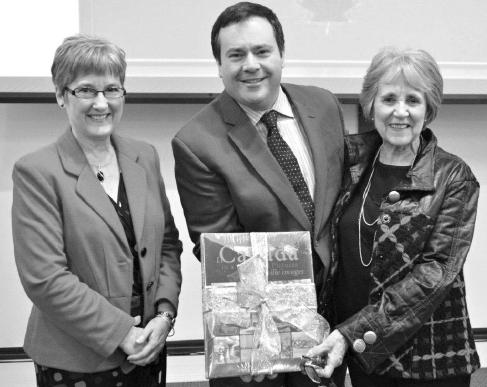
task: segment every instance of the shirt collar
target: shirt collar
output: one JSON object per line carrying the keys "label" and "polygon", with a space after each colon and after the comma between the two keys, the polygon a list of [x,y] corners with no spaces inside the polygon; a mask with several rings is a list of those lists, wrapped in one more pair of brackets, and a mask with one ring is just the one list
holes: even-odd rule
{"label": "shirt collar", "polygon": [[277,99],[274,104],[270,109],[262,111],[254,110],[244,105],[240,104],[239,105],[244,111],[247,115],[252,123],[252,124],[257,125],[265,113],[270,110],[276,110],[279,114],[290,118],[294,118],[294,114],[290,103],[287,96],[283,90],[280,86]]}

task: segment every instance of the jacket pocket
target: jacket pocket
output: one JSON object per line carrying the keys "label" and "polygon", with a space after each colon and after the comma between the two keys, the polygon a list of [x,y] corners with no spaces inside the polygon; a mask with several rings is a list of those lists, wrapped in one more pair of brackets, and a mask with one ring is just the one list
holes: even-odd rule
{"label": "jacket pocket", "polygon": [[132,262],[118,262],[114,260],[107,260],[106,270],[106,274],[108,289],[108,295],[110,298],[125,297],[130,297],[132,293],[133,277],[132,270],[133,267]]}

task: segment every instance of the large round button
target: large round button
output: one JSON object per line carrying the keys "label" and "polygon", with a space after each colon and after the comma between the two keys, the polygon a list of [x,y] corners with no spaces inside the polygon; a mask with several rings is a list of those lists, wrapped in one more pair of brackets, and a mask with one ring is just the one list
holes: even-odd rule
{"label": "large round button", "polygon": [[366,348],[366,346],[364,340],[360,339],[356,339],[353,343],[353,348],[355,352],[360,353],[364,352]]}
{"label": "large round button", "polygon": [[383,214],[381,217],[381,223],[384,224],[388,224],[391,220],[391,216],[387,214]]}
{"label": "large round button", "polygon": [[367,344],[371,345],[375,343],[377,339],[377,335],[372,331],[367,331],[366,333],[365,331],[363,338],[366,344]]}
{"label": "large round button", "polygon": [[147,253],[147,248],[145,247],[143,247],[140,252],[141,257],[145,257],[146,253]]}
{"label": "large round button", "polygon": [[393,190],[388,194],[388,198],[389,202],[394,203],[395,203],[400,200],[400,195],[398,191]]}

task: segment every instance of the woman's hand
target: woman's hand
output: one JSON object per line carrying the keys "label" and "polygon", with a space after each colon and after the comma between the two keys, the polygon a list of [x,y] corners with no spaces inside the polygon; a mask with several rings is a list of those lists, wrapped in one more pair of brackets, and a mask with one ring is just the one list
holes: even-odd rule
{"label": "woman's hand", "polygon": [[332,375],[335,368],[339,367],[342,363],[346,352],[348,348],[348,343],[344,337],[336,328],[322,343],[310,349],[307,354],[308,357],[315,357],[319,356],[326,359],[326,364],[324,368],[315,368],[316,373],[321,377],[326,378],[331,378]]}
{"label": "woman's hand", "polygon": [[142,346],[142,349],[138,352],[127,357],[127,360],[134,364],[141,366],[144,366],[154,361],[157,357],[165,345],[166,339],[171,329],[171,324],[167,319],[156,317],[149,321],[149,322],[136,339],[136,344]]}
{"label": "woman's hand", "polygon": [[134,319],[133,325],[128,333],[120,345],[120,347],[127,355],[131,355],[136,353],[140,351],[143,347],[143,345],[137,343],[136,339],[143,333],[143,329],[136,326],[141,323],[141,317],[137,315]]}

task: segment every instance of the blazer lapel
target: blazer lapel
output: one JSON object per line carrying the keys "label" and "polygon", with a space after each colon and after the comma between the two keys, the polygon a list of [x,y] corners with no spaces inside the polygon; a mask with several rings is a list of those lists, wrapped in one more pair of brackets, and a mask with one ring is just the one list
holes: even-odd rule
{"label": "blazer lapel", "polygon": [[112,135],[113,142],[118,154],[120,167],[122,172],[128,199],[133,225],[137,243],[139,243],[141,239],[143,231],[145,214],[147,189],[147,180],[145,170],[138,163],[138,154],[134,152],[126,140],[116,135]]}
{"label": "blazer lapel", "polygon": [[63,166],[66,171],[78,177],[76,188],[76,192],[86,203],[90,207],[103,219],[122,243],[127,244],[124,230],[116,212],[103,189],[91,169],[81,148],[78,144],[70,128],[57,142],[58,152]]}
{"label": "blazer lapel", "polygon": [[256,129],[250,121],[247,116],[233,99],[229,95],[224,92],[221,96],[220,102],[224,121],[230,126],[228,134],[230,139],[238,148],[242,154],[267,184],[274,193],[288,210],[301,224],[306,229],[310,229],[310,223],[299,200],[282,169],[270,152],[266,144],[260,137]]}
{"label": "blazer lapel", "polygon": [[294,97],[292,91],[288,89],[284,86],[284,89],[296,114],[306,135],[311,152],[315,173],[315,190],[313,199],[315,207],[315,224],[314,230],[315,234],[319,233],[323,226],[324,214],[327,213],[325,206],[329,204],[326,201],[326,183],[329,172],[329,168],[330,164],[327,159],[332,151],[329,141],[326,141],[327,128],[321,127],[317,120],[318,112],[314,112],[306,103],[302,95],[298,97]]}

